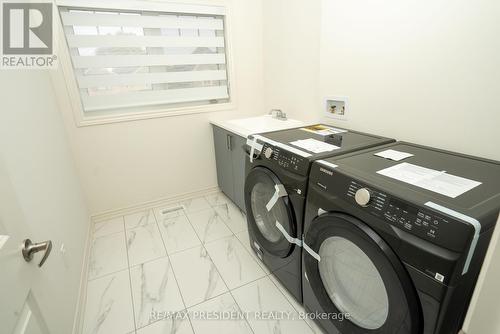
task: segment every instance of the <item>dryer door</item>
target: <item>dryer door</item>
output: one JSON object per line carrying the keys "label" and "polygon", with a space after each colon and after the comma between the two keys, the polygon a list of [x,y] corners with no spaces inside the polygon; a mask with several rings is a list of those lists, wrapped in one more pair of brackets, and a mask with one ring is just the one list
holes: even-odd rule
{"label": "dryer door", "polygon": [[[267,168],[261,167],[255,167],[247,176],[245,184],[245,203],[247,211],[247,218],[249,226],[254,237],[262,248],[269,253],[278,257],[287,257],[293,249],[294,243],[289,240],[297,238],[296,225],[290,201],[287,194],[283,192],[284,188],[277,176]],[[282,193],[278,194],[278,189],[282,189]]]}
{"label": "dryer door", "polygon": [[386,243],[368,226],[354,217],[339,213],[329,213],[316,218],[307,230],[304,239],[304,263],[306,275],[314,295],[325,312],[333,314],[350,314],[341,321],[342,317],[331,317],[330,321],[343,334],[371,333],[376,334],[415,334],[421,332],[421,313],[415,289],[403,265]]}

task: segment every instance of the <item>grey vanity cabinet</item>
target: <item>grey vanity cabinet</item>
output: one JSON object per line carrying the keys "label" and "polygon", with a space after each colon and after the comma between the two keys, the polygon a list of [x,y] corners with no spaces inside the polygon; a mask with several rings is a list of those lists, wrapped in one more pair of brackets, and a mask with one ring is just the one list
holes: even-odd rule
{"label": "grey vanity cabinet", "polygon": [[246,143],[246,139],[236,134],[221,128],[217,126],[213,125],[213,131],[215,151],[218,184],[221,189],[239,208],[245,212],[244,192],[245,172],[245,163],[246,155],[243,147]]}
{"label": "grey vanity cabinet", "polygon": [[232,159],[233,171],[233,182],[234,196],[233,200],[238,207],[244,212],[246,212],[244,196],[245,172],[245,165],[247,156],[244,150],[244,146],[246,143],[246,138],[233,134],[231,138]]}

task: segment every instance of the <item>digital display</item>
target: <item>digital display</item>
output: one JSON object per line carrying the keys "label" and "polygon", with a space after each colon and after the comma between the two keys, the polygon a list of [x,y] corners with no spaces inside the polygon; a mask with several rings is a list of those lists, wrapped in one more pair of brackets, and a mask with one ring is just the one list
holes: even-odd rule
{"label": "digital display", "polygon": [[418,210],[416,208],[409,205],[403,202],[398,200],[392,199],[390,202],[390,204],[401,209],[401,210],[406,211],[410,214],[416,215]]}

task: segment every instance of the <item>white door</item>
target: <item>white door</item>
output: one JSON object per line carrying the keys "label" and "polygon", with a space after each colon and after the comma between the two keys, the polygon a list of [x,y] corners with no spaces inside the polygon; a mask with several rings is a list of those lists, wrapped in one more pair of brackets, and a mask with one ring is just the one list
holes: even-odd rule
{"label": "white door", "polygon": [[[83,293],[85,278],[82,270],[89,231],[89,218],[73,160],[63,118],[58,106],[48,71],[9,70],[0,72],[0,235],[9,237],[0,248],[0,334],[18,333],[65,334],[76,333],[78,324],[79,295]],[[43,266],[39,267],[44,251],[37,252],[29,263],[23,259],[21,243],[28,238],[37,243],[49,240],[53,242],[52,252]]]}
{"label": "white door", "polygon": [[43,315],[31,290],[33,283],[37,278],[39,271],[38,262],[43,254],[36,254],[29,263],[24,260],[22,253],[22,245],[24,239],[32,237],[29,227],[26,223],[16,197],[16,193],[2,160],[0,160],[0,285],[0,323],[2,333],[29,334],[49,334]]}

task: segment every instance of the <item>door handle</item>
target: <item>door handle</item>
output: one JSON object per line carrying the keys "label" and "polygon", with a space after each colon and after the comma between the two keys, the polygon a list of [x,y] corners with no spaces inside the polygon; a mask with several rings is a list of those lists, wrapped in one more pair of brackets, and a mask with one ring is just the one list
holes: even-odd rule
{"label": "door handle", "polygon": [[29,239],[24,239],[23,244],[22,255],[26,262],[30,262],[33,258],[33,255],[38,252],[43,251],[45,252],[38,266],[40,267],[44,264],[51,252],[52,248],[52,244],[51,240],[38,243],[34,243]]}
{"label": "door handle", "polygon": [[227,135],[226,142],[227,140],[227,149],[231,151],[232,149],[232,137],[231,135]]}

